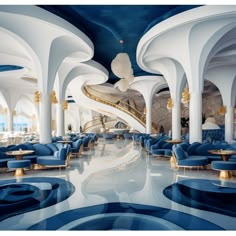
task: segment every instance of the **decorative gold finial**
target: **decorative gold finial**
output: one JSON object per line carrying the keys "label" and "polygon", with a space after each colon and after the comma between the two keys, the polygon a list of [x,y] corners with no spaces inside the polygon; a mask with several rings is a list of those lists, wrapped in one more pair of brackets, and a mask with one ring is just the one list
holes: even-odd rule
{"label": "decorative gold finial", "polygon": [[51,103],[53,104],[57,104],[58,102],[56,95],[56,93],[54,89],[51,94]]}
{"label": "decorative gold finial", "polygon": [[190,100],[190,96],[189,89],[186,87],[185,87],[182,93],[182,97],[181,102],[184,103],[184,104],[189,102]]}
{"label": "decorative gold finial", "polygon": [[172,98],[168,98],[167,103],[167,109],[170,110],[173,108],[173,103]]}
{"label": "decorative gold finial", "polygon": [[226,111],[226,106],[222,106],[217,110],[217,114],[221,115],[225,115]]}
{"label": "decorative gold finial", "polygon": [[67,110],[68,108],[68,101],[66,100],[64,100],[63,105],[63,110]]}
{"label": "decorative gold finial", "polygon": [[36,92],[35,90],[34,97],[34,101],[35,103],[39,103],[41,99],[41,93],[37,90]]}

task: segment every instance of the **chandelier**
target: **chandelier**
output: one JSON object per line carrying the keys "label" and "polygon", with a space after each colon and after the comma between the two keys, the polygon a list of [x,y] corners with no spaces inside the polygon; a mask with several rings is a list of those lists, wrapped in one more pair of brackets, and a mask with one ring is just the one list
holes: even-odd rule
{"label": "chandelier", "polygon": [[167,103],[167,109],[170,111],[173,107],[173,103],[172,98],[168,98]]}
{"label": "chandelier", "polygon": [[[120,91],[125,92],[128,88],[129,85],[134,79],[133,71],[130,59],[128,54],[126,53],[118,53],[111,63],[111,69],[115,76],[116,74],[116,76],[121,79],[116,83],[115,82],[114,88],[116,88],[118,87]],[[123,44],[123,40],[120,40],[120,43]]]}
{"label": "chandelier", "polygon": [[185,105],[183,106],[188,107],[188,104],[190,100],[190,95],[188,87],[185,87],[182,93],[182,97],[181,102]]}

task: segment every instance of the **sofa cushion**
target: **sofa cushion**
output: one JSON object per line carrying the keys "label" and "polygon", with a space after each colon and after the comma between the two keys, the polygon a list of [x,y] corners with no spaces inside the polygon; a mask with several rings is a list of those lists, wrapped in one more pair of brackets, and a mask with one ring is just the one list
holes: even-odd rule
{"label": "sofa cushion", "polygon": [[58,159],[63,160],[65,160],[67,156],[68,149],[64,147],[62,148],[58,151]]}
{"label": "sofa cushion", "polygon": [[3,153],[8,151],[8,148],[6,147],[0,147],[0,152],[4,152]]}
{"label": "sofa cushion", "polygon": [[195,142],[191,144],[187,149],[188,150],[186,150],[189,155],[193,155],[196,154],[196,151],[197,147],[201,146],[199,145],[203,145],[202,144],[198,142]]}
{"label": "sofa cushion", "polygon": [[51,155],[53,154],[52,150],[45,145],[43,144],[35,144],[33,145],[35,149],[35,154],[39,156],[46,156]]}
{"label": "sofa cushion", "polygon": [[214,149],[214,146],[210,143],[205,143],[196,148],[195,153],[197,155],[204,155],[202,156],[207,155],[212,155],[209,153],[209,149],[210,150]]}
{"label": "sofa cushion", "polygon": [[41,156],[37,158],[37,163],[41,165],[48,166],[54,166],[61,165],[65,165],[65,160],[61,160],[56,158],[57,157],[51,156]]}
{"label": "sofa cushion", "polygon": [[184,151],[187,151],[187,148],[191,145],[187,142],[182,142],[184,143],[177,144],[182,147]]}
{"label": "sofa cushion", "polygon": [[191,157],[181,160],[179,160],[178,163],[179,166],[187,166],[192,167],[196,166],[194,167],[204,166],[208,165],[208,158],[203,156],[189,156]]}
{"label": "sofa cushion", "polygon": [[174,147],[173,150],[175,154],[177,160],[182,160],[187,158],[188,156],[188,154],[183,150],[181,146],[176,146],[178,147]]}
{"label": "sofa cushion", "polygon": [[16,145],[10,148],[8,148],[8,151],[14,151],[22,149],[23,150],[28,150],[26,145],[22,144],[17,144],[19,145]]}
{"label": "sofa cushion", "polygon": [[26,150],[31,150],[35,151],[34,146],[31,144],[26,142],[27,143],[24,143],[25,148],[26,146]]}
{"label": "sofa cushion", "polygon": [[58,151],[58,147],[53,143],[50,143],[46,145],[50,150],[51,148],[51,150],[53,153],[57,151]]}
{"label": "sofa cushion", "polygon": [[0,159],[10,158],[9,157],[9,156],[3,152],[0,152]]}
{"label": "sofa cushion", "polygon": [[53,155],[55,158],[59,159],[59,151],[55,151]]}

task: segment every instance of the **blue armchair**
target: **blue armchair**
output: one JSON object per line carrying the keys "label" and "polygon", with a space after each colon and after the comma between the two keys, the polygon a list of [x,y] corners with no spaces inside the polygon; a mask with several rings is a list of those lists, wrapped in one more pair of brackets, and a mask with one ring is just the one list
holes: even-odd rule
{"label": "blue armchair", "polygon": [[203,167],[208,165],[208,158],[204,156],[189,156],[189,154],[185,151],[183,149],[180,145],[177,145],[173,146],[173,151],[176,163],[176,167],[186,167],[191,168],[195,167],[196,168]]}
{"label": "blue armchair", "polygon": [[75,141],[71,144],[71,154],[76,157],[79,157],[77,156],[82,155],[83,147],[83,143],[82,139],[79,139]]}
{"label": "blue armchair", "polygon": [[65,146],[61,148],[52,155],[44,156],[39,156],[37,159],[38,166],[39,165],[43,167],[66,167],[69,165],[70,157],[70,147],[69,145],[65,145]]}

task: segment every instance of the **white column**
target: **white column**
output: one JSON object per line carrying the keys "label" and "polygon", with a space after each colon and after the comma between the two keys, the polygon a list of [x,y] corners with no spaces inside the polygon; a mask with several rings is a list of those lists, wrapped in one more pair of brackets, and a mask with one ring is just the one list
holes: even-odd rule
{"label": "white column", "polygon": [[202,93],[199,91],[195,91],[190,93],[190,108],[189,112],[190,118],[189,127],[190,143],[197,142],[202,142]]}
{"label": "white column", "polygon": [[36,117],[36,130],[38,134],[40,132],[39,127],[40,127],[39,123],[40,117],[39,105],[37,105],[36,112],[37,112]]}
{"label": "white column", "polygon": [[58,103],[56,106],[57,117],[56,119],[57,133],[56,131],[57,135],[58,136],[63,136],[65,135],[64,122],[64,114],[63,105],[62,103]]}
{"label": "white column", "polygon": [[173,107],[172,110],[172,139],[180,139],[181,137],[181,119],[180,121],[181,117],[181,105],[180,101],[174,101]]}
{"label": "white column", "polygon": [[13,119],[14,119],[12,110],[9,110],[8,117],[8,132],[14,133],[12,132],[14,132]]}
{"label": "white column", "polygon": [[145,99],[146,109],[146,132],[147,134],[151,134],[152,132],[152,100],[151,98],[147,98]]}
{"label": "white column", "polygon": [[39,126],[40,134],[40,143],[50,143],[52,139],[51,128],[51,108],[51,104],[50,93],[41,93],[41,102],[39,103],[40,105],[40,116],[39,120],[40,128]]}
{"label": "white column", "polygon": [[228,106],[226,107],[225,122],[225,141],[229,142],[227,143],[232,143],[234,130],[234,107],[232,106]]}

